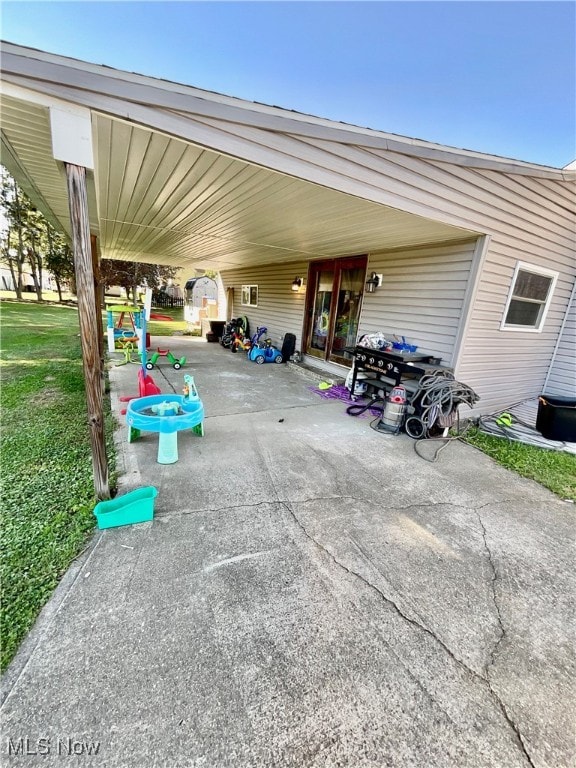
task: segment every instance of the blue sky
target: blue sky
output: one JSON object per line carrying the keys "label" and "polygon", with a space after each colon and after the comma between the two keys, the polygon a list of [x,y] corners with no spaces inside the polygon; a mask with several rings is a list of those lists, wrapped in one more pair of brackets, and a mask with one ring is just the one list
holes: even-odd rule
{"label": "blue sky", "polygon": [[1,2],[2,39],[97,63],[181,82],[214,91],[358,125],[455,146],[560,167],[575,159],[576,107],[576,5],[571,2],[81,2],[9,2]]}

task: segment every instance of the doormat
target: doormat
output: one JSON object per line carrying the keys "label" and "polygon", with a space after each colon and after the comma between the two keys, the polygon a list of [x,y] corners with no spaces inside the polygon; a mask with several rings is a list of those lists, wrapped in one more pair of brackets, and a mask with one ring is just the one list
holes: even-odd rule
{"label": "doormat", "polygon": [[[308,389],[324,399],[335,400],[340,400],[345,402],[347,406],[360,403],[351,400],[349,390],[343,385],[335,385],[327,389],[319,389],[315,386],[308,387]],[[369,408],[362,414],[360,414],[360,418],[373,418],[376,416],[381,415],[382,411],[381,408]]]}

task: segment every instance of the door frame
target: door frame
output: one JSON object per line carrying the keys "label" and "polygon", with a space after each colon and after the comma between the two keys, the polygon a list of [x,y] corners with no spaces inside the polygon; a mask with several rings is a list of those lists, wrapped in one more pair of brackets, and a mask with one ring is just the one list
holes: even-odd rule
{"label": "door frame", "polygon": [[[367,274],[368,254],[358,255],[313,261],[309,263],[305,304],[305,318],[303,332],[303,353],[309,355],[315,359],[334,364],[342,364],[329,359],[332,349],[336,319],[336,312],[338,303],[337,290],[340,280],[340,274],[343,269],[364,267],[364,278]],[[328,328],[326,348],[323,356],[314,354],[309,351],[309,347],[316,295],[316,282],[315,275],[324,268],[333,269],[332,299]],[[359,313],[361,313],[364,293],[364,281],[363,279],[359,302]]]}

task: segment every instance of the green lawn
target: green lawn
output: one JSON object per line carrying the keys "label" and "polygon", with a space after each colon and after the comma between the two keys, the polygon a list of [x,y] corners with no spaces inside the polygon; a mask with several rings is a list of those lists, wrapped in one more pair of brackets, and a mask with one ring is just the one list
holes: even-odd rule
{"label": "green lawn", "polygon": [[523,476],[534,480],[564,499],[576,500],[576,455],[565,452],[555,451],[510,441],[506,438],[496,437],[482,433],[479,429],[471,429],[466,436],[466,441],[478,448],[502,465],[514,471]]}
{"label": "green lawn", "polygon": [[[0,612],[0,628],[2,640],[1,667],[5,668],[61,577],[86,543],[95,523],[92,511],[95,503],[77,313],[74,308],[26,302],[2,302],[1,308],[0,402],[2,417],[0,440],[2,467],[1,481],[2,523],[0,528],[2,601]],[[112,476],[114,468],[114,455],[112,442],[113,422],[105,402],[108,457]]]}
{"label": "green lawn", "polygon": [[[195,328],[184,320],[184,308],[163,308],[152,306],[151,315],[169,316],[170,320],[161,320],[151,319],[147,324],[147,330],[151,335],[160,336],[170,336],[176,333],[181,334],[200,335],[200,327]],[[0,300],[8,300],[2,303],[4,307],[15,302],[15,293],[11,291],[0,291]],[[129,306],[130,302],[125,299],[106,296],[105,305],[110,306],[125,305]],[[48,306],[58,302],[58,296],[56,292],[50,291],[43,291],[43,299]],[[31,292],[24,292],[22,304],[38,306],[36,294]],[[76,303],[76,297],[71,294],[66,293],[63,300]],[[102,314],[104,330],[106,327],[107,318],[105,310]],[[129,320],[125,319],[124,327],[129,327]],[[114,315],[114,323],[118,320],[119,315]]]}
{"label": "green lawn", "polygon": [[[158,308],[152,307],[151,312],[151,318],[147,324],[147,330],[151,335],[164,336],[169,336],[176,332],[183,333],[190,331],[190,326],[184,319],[184,308]],[[153,319],[153,315],[172,317],[171,321],[164,320],[160,321]]]}

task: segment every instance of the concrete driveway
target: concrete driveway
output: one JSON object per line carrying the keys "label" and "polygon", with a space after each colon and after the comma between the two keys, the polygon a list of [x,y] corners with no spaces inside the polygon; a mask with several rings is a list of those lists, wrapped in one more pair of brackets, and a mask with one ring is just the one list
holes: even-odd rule
{"label": "concrete driveway", "polygon": [[[412,439],[373,432],[369,420],[347,416],[343,402],[323,400],[307,388],[312,384],[283,365],[258,366],[218,346],[178,337],[169,346],[190,361],[180,373],[166,366],[151,373],[164,392],[181,391],[185,371],[193,372],[206,410],[205,437],[180,433],[178,464],[156,464],[157,436],[152,433],[129,445],[120,429],[121,492],[152,483],[159,489],[154,523],[96,532],[89,550],[72,566],[5,677],[1,754],[5,765],[93,765],[126,768],[370,767],[473,768],[559,767],[574,765],[574,508],[533,483],[509,473],[472,448],[455,441],[431,464],[416,456]],[[119,413],[118,395],[136,394],[136,364],[111,369],[114,410]]]}

